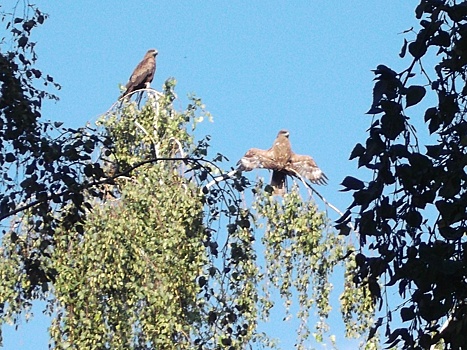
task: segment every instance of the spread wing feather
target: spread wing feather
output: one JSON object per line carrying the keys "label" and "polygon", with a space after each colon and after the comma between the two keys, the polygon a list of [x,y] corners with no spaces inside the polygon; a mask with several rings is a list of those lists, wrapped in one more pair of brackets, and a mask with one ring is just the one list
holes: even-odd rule
{"label": "spread wing feather", "polygon": [[246,152],[244,156],[237,162],[238,170],[243,171],[250,171],[254,169],[260,168],[273,170],[270,185],[274,188],[274,193],[278,195],[282,195],[286,193],[286,176],[287,174],[283,171],[275,170],[279,168],[277,162],[275,158],[277,155],[273,149],[265,150],[253,148]]}
{"label": "spread wing feather", "polygon": [[291,176],[298,174],[311,182],[322,185],[326,184],[328,179],[327,177],[317,165],[313,158],[309,156],[305,155],[301,155],[293,154],[290,163],[286,166],[285,170],[289,172]]}
{"label": "spread wing feather", "polygon": [[155,66],[152,57],[148,57],[141,61],[135,69],[130,78],[128,83],[126,84],[126,88],[128,89],[134,86],[136,87],[146,83],[147,82],[151,83],[154,75],[154,70]]}
{"label": "spread wing feather", "polygon": [[238,170],[243,171],[250,171],[257,168],[272,169],[274,166],[273,153],[269,150],[264,150],[253,148],[246,152],[244,156],[237,162]]}
{"label": "spread wing feather", "polygon": [[290,143],[288,139],[288,132],[285,130],[281,130],[278,135],[272,147],[268,150],[253,148],[247,151],[237,164],[239,171],[250,171],[257,168],[269,169],[273,171],[271,179],[271,185],[274,189],[274,194],[282,195],[286,193],[287,186],[286,182],[287,176],[302,177],[310,182],[322,185],[326,184],[328,179],[318,166],[311,156],[303,155],[296,155],[291,149]]}

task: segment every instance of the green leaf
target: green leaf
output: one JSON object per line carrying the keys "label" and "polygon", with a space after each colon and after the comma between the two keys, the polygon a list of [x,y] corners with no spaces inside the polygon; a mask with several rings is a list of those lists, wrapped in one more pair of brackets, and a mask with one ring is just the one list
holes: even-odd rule
{"label": "green leaf", "polygon": [[378,329],[382,324],[383,319],[382,318],[378,318],[378,319],[373,327],[371,328],[368,336],[367,341],[370,341],[375,335]]}
{"label": "green leaf", "polygon": [[425,42],[424,43],[424,38],[421,38],[417,37],[417,40],[409,44],[408,49],[410,53],[415,59],[419,59],[424,56],[427,51],[427,46]]}
{"label": "green leaf", "polygon": [[441,30],[439,30],[438,34],[432,38],[430,44],[433,45],[444,47],[449,47],[451,43],[451,38],[449,33],[445,31]]}
{"label": "green leaf", "polygon": [[28,37],[24,36],[22,36],[18,41],[18,46],[22,48],[24,48],[28,42]]}
{"label": "green leaf", "polygon": [[405,57],[407,49],[408,42],[404,37],[404,43],[399,54],[400,57],[403,58]]}
{"label": "green leaf", "polygon": [[16,156],[12,153],[7,153],[5,156],[5,161],[9,163],[11,163],[15,161],[16,161]]}
{"label": "green leaf", "polygon": [[381,118],[381,124],[382,134],[391,140],[395,140],[405,129],[405,117],[400,113],[395,114],[384,114]]}
{"label": "green leaf", "polygon": [[346,176],[342,182],[341,185],[345,187],[346,188],[341,190],[341,191],[358,190],[363,189],[365,186],[363,182],[363,181],[360,180],[350,176]]}
{"label": "green leaf", "polygon": [[365,147],[361,144],[359,143],[358,142],[352,151],[349,160],[351,160],[357,157],[358,157],[362,156],[365,152]]}
{"label": "green leaf", "polygon": [[426,93],[426,89],[422,86],[418,86],[414,85],[408,88],[406,92],[406,108],[417,104],[422,100]]}

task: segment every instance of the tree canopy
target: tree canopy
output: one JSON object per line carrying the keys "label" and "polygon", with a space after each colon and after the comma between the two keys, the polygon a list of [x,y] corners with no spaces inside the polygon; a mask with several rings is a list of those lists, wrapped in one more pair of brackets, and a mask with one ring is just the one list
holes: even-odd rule
{"label": "tree canopy", "polygon": [[[139,93],[144,98],[137,102],[129,100],[117,101],[96,125],[75,129],[65,128],[62,123],[43,120],[41,112],[43,98],[58,98],[46,88],[61,88],[52,78],[36,68],[35,43],[30,40],[30,32],[48,17],[33,5],[25,3],[25,8],[3,16],[12,49],[0,53],[2,86],[0,118],[2,125],[0,159],[2,170],[1,218],[3,227],[0,260],[0,323],[18,323],[36,301],[43,300],[46,306],[44,312],[51,316],[51,348],[212,349],[238,349],[275,346],[274,335],[263,332],[259,325],[267,320],[279,294],[287,306],[284,314],[298,319],[297,348],[304,349],[312,340],[323,341],[331,333],[327,320],[331,310],[331,278],[337,266],[344,267],[346,284],[341,299],[341,310],[349,336],[356,337],[368,331],[373,315],[369,294],[352,283],[354,248],[345,237],[340,237],[311,197],[304,197],[296,186],[282,198],[273,196],[270,187],[260,182],[252,184],[239,173],[207,188],[206,184],[233,169],[225,169],[226,158],[220,152],[212,156],[208,136],[197,140],[193,133],[200,120],[211,118],[200,98],[191,95],[185,109],[175,110],[175,79],[167,79],[161,93],[150,89]],[[316,313],[317,322],[308,323]]]}
{"label": "tree canopy", "polygon": [[[369,182],[350,175],[342,181],[343,190],[353,192],[353,202],[337,223],[337,231],[313,197],[297,185],[282,197],[273,196],[271,187],[261,181],[251,182],[228,165],[226,157],[212,150],[209,136],[195,137],[198,123],[211,118],[200,98],[191,94],[185,107],[177,109],[176,80],[168,77],[161,92],[150,89],[138,92],[140,99],[118,101],[94,124],[71,130],[58,121],[46,121],[42,115],[43,99],[58,99],[59,83],[38,68],[34,44],[30,33],[48,17],[35,6],[25,2],[24,8],[0,13],[6,34],[0,45],[0,162],[1,172],[0,216],[2,227],[0,253],[0,324],[17,323],[38,299],[46,302],[44,312],[51,316],[50,336],[52,348],[147,349],[238,349],[276,346],[276,338],[262,328],[281,299],[285,304],[284,319],[296,318],[296,347],[301,350],[316,342],[328,342],[333,331],[327,320],[335,303],[331,299],[332,277],[338,275],[344,289],[338,301],[348,337],[365,336],[362,347],[378,348],[380,330],[388,347],[462,349],[467,344],[466,313],[466,167],[467,23],[467,3],[448,0],[421,0],[414,12],[420,27],[408,29],[399,55],[408,65],[399,72],[385,65],[376,66],[373,94],[368,114],[372,116],[367,139],[356,145],[349,156],[372,175]],[[355,232],[361,247],[352,245]],[[427,138],[417,130],[426,129]]]}
{"label": "tree canopy", "polygon": [[[466,312],[466,203],[466,118],[467,8],[467,2],[422,0],[414,11],[421,26],[406,31],[400,57],[408,61],[406,69],[398,72],[384,65],[376,66],[372,105],[368,112],[373,118],[366,141],[356,144],[349,158],[358,160],[358,166],[371,170],[373,180],[366,182],[350,176],[343,180],[344,190],[353,191],[353,201],[345,215],[339,221],[343,233],[349,233],[346,225],[354,215],[362,249],[356,257],[357,271],[354,281],[360,285],[368,285],[378,309],[383,309],[384,316],[378,319],[375,329],[385,324],[385,334],[388,346],[400,345],[407,349],[426,349],[438,343],[449,349],[465,348],[467,343]],[[403,301],[396,307],[388,301],[393,285]],[[426,129],[431,136],[424,145],[415,126]]]}

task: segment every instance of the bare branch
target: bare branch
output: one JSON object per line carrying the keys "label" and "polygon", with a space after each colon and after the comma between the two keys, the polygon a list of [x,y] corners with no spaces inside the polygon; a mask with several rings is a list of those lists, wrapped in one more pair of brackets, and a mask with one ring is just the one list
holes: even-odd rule
{"label": "bare branch", "polygon": [[208,184],[204,186],[204,189],[209,190],[209,188],[218,183],[225,180],[232,179],[235,174],[238,171],[235,169],[229,172],[230,173],[223,174],[214,178]]}

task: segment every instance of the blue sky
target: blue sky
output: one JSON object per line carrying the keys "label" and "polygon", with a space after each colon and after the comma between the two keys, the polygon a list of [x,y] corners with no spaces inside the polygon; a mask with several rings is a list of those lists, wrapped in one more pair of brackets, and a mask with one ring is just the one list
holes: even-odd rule
{"label": "blue sky", "polygon": [[[45,24],[34,32],[39,57],[38,66],[62,85],[59,103],[48,102],[43,109],[44,118],[64,121],[68,126],[78,127],[95,120],[113,104],[119,95],[118,84],[125,84],[135,66],[149,48],[158,48],[157,71],[151,87],[159,89],[169,76],[178,80],[177,93],[183,99],[189,92],[201,97],[214,118],[214,123],[204,123],[199,126],[198,135],[208,134],[212,135],[212,152],[226,155],[233,166],[249,147],[269,149],[279,129],[289,129],[291,143],[296,153],[312,155],[329,179],[328,186],[319,188],[320,194],[343,211],[351,201],[350,195],[339,191],[339,184],[346,175],[368,176],[357,171],[356,162],[347,161],[356,142],[365,142],[365,130],[370,126],[371,116],[365,115],[371,104],[374,68],[379,64],[386,64],[397,70],[405,65],[398,55],[404,36],[399,33],[417,24],[413,14],[418,1],[252,1],[182,1],[69,1],[37,1],[39,8],[51,16]],[[47,349],[46,325],[37,320],[30,325],[23,324],[18,332],[12,332],[12,327],[5,327],[5,349]],[[256,171],[249,174],[253,180],[257,175],[269,179],[268,171]]]}

